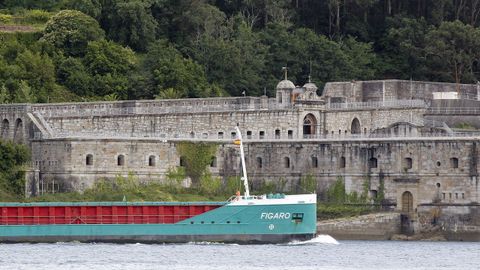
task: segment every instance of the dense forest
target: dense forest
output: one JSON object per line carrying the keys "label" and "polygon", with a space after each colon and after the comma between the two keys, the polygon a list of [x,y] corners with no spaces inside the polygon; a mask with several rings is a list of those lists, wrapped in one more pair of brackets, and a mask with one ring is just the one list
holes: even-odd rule
{"label": "dense forest", "polygon": [[275,85],[282,77],[282,67],[287,66],[290,79],[300,86],[311,78],[320,88],[328,81],[383,79],[388,78],[476,83],[480,75],[480,29],[480,0],[225,0],[1,0],[0,5],[0,103],[80,101],[221,96],[236,96],[245,91],[247,95],[273,94]]}

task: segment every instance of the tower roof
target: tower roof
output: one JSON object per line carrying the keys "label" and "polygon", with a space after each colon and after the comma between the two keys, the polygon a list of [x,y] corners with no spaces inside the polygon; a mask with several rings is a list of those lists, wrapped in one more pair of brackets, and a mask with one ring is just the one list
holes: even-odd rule
{"label": "tower roof", "polygon": [[281,81],[277,84],[276,88],[279,89],[294,89],[295,87],[294,83],[287,79]]}

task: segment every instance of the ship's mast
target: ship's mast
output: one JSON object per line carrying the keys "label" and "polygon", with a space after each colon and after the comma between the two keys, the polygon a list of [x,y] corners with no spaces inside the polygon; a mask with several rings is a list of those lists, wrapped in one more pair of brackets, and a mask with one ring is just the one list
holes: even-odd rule
{"label": "ship's mast", "polygon": [[243,182],[245,188],[245,192],[244,194],[246,200],[250,195],[249,192],[249,188],[247,174],[245,162],[245,158],[243,145],[242,136],[240,130],[238,126],[236,126],[237,140],[236,138],[235,144],[239,145],[240,147],[241,162],[242,168],[242,175],[241,179]]}

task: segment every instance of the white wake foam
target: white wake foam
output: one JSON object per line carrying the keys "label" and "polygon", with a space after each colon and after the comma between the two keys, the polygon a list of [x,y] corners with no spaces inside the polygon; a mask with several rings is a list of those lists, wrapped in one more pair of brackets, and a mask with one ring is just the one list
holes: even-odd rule
{"label": "white wake foam", "polygon": [[318,236],[312,239],[304,241],[294,241],[289,243],[289,245],[311,245],[330,244],[337,245],[339,244],[338,241],[329,235],[318,235]]}

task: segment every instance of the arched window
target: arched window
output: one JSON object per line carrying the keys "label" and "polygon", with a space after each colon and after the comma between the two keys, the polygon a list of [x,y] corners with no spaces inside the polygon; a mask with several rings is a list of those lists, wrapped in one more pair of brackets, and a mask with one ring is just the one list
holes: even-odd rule
{"label": "arched window", "polygon": [[407,169],[412,169],[413,165],[413,163],[412,158],[405,158],[404,161],[404,169],[409,170]]}
{"label": "arched window", "polygon": [[256,162],[257,168],[261,169],[263,166],[263,162],[261,157],[257,157],[256,160]]}
{"label": "arched window", "polygon": [[148,165],[152,167],[156,165],[156,157],[154,155],[150,155],[148,159]]}
{"label": "arched window", "polygon": [[361,129],[359,120],[356,118],[354,118],[351,124],[351,134],[359,134],[361,133]]}
{"label": "arched window", "polygon": [[22,143],[23,141],[23,122],[19,117],[15,122],[14,137],[14,141],[17,143]]}
{"label": "arched window", "polygon": [[308,114],[304,117],[303,124],[303,133],[304,137],[309,137],[309,135],[317,134],[316,133],[317,121],[314,115],[312,114]]}
{"label": "arched window", "polygon": [[217,167],[217,160],[215,156],[212,156],[211,159],[210,167]]}
{"label": "arched window", "polygon": [[275,132],[275,139],[280,139],[281,135],[279,134],[281,134],[279,129],[276,129]]}
{"label": "arched window", "polygon": [[9,132],[9,121],[6,119],[5,118],[2,122],[1,131],[1,138],[5,139],[8,138]]}
{"label": "arched window", "polygon": [[124,166],[125,162],[125,156],[123,155],[119,155],[117,158],[117,165],[120,166]]}
{"label": "arched window", "polygon": [[318,168],[318,158],[316,156],[312,156],[311,159],[312,167],[314,168]]}
{"label": "arched window", "polygon": [[284,167],[286,168],[290,168],[290,158],[288,157],[284,157]]}
{"label": "arched window", "polygon": [[89,166],[93,165],[93,156],[92,154],[88,154],[86,157],[86,165]]}
{"label": "arched window", "polygon": [[458,168],[459,166],[459,162],[458,158],[454,157],[452,158],[450,158],[450,163],[452,168]]}
{"label": "arched window", "polygon": [[339,168],[345,168],[346,166],[346,160],[344,156],[341,156],[339,160],[339,165],[338,163]]}
{"label": "arched window", "polygon": [[369,159],[369,168],[377,168],[377,159],[373,157]]}
{"label": "arched window", "polygon": [[413,196],[411,192],[407,191],[405,191],[402,195],[402,211],[408,213],[413,212]]}

